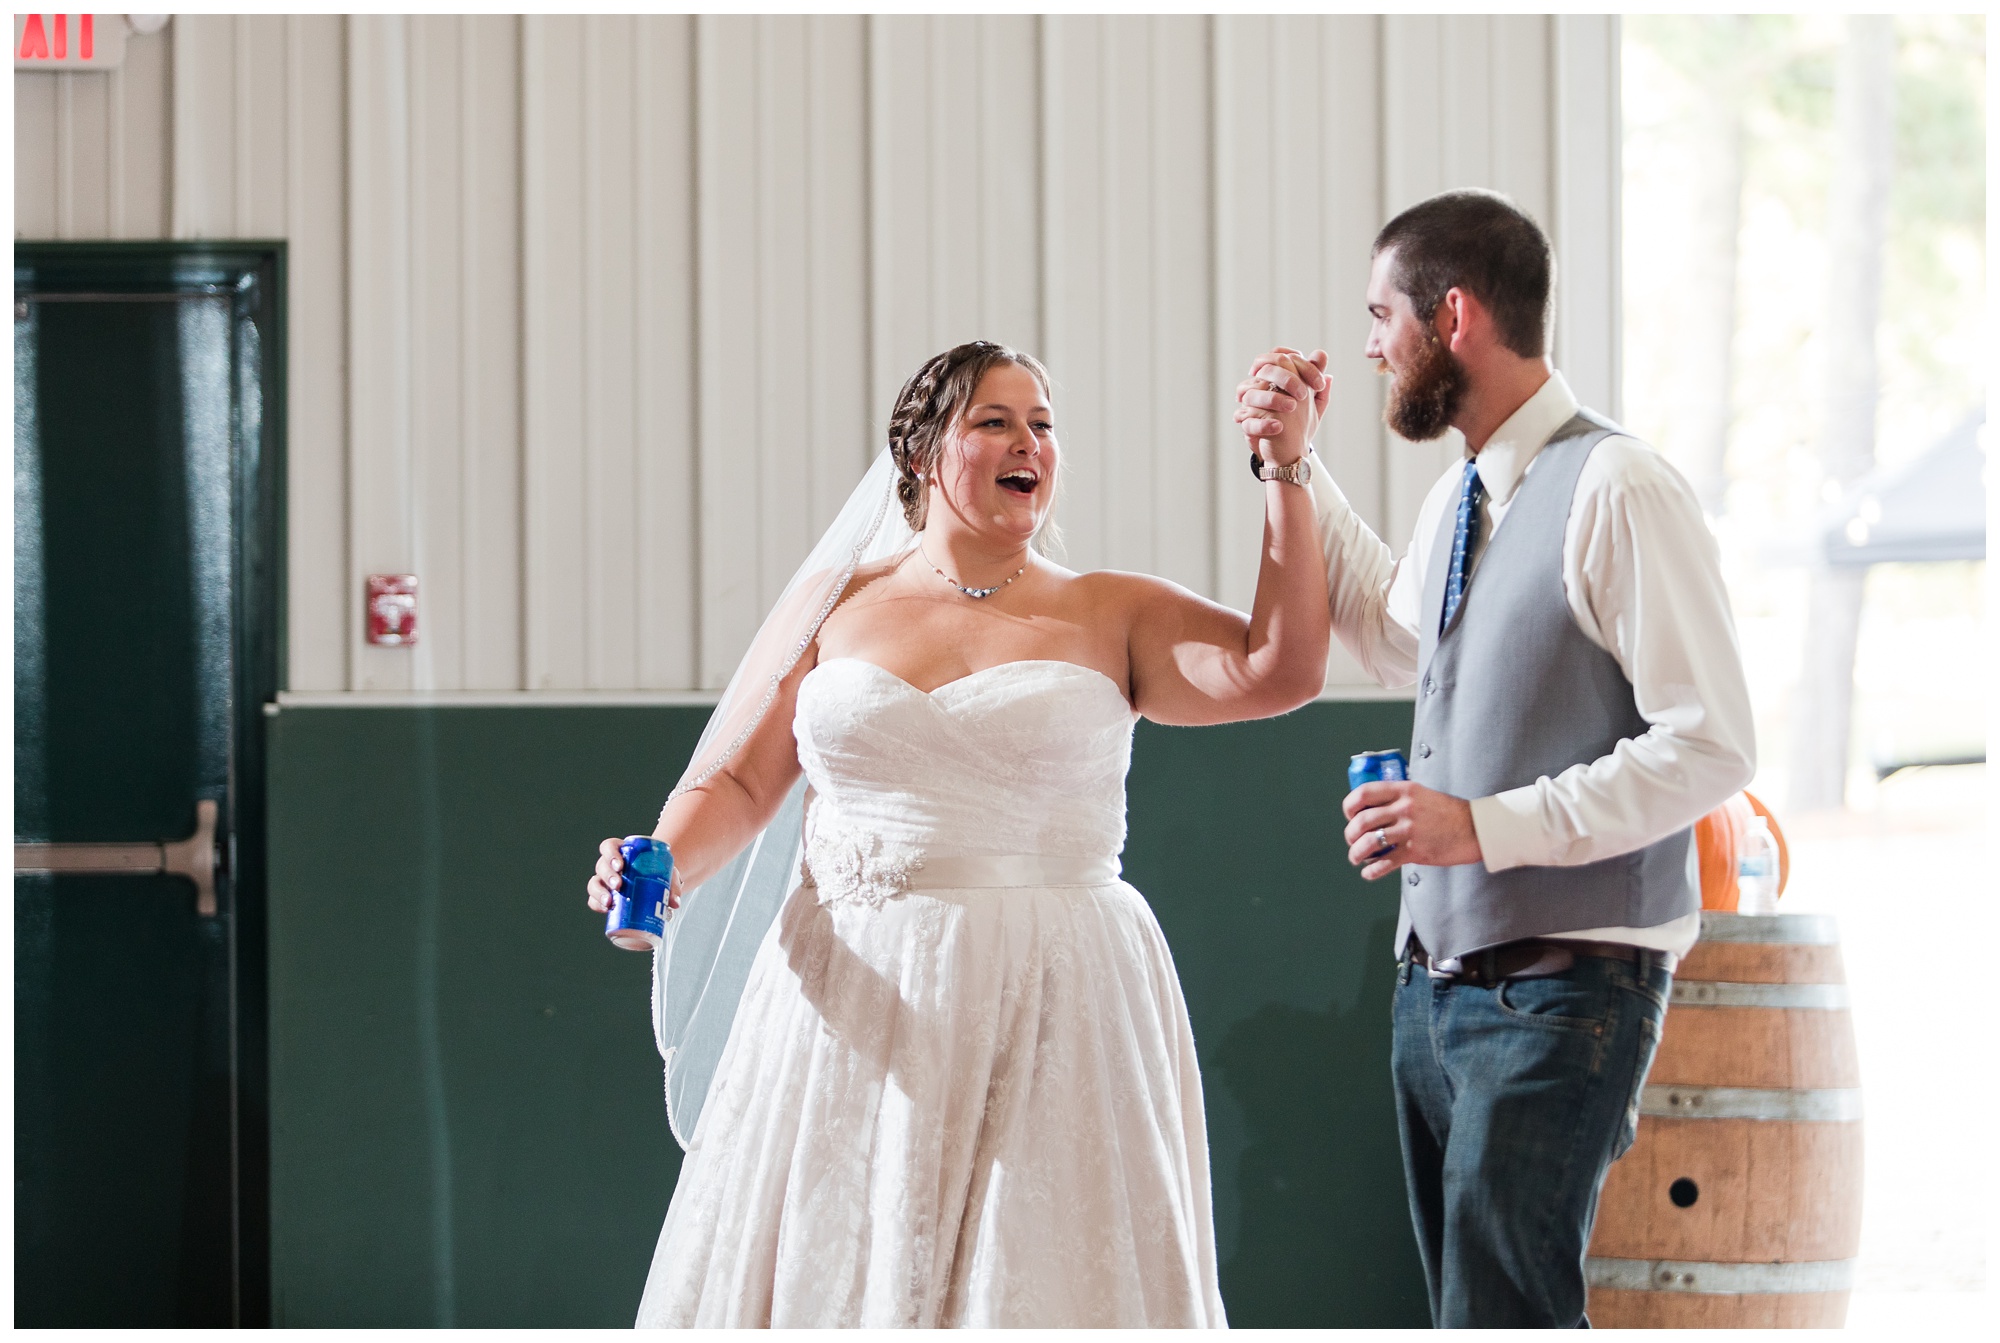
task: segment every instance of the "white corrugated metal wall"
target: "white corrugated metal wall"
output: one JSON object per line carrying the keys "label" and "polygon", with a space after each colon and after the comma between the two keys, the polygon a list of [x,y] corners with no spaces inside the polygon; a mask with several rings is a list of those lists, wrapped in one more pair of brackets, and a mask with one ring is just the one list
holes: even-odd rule
{"label": "white corrugated metal wall", "polygon": [[[289,684],[294,691],[644,692],[718,686],[769,601],[874,451],[892,393],[923,356],[983,335],[1042,353],[1057,378],[1069,563],[1153,570],[1238,606],[1249,601],[1262,513],[1229,422],[1230,390],[1250,357],[1275,339],[1334,351],[1337,408],[1321,447],[1351,498],[1401,548],[1440,452],[1393,442],[1379,424],[1379,381],[1359,357],[1368,241],[1389,213],[1448,185],[1506,190],[1554,231],[1564,269],[1558,359],[1586,401],[1617,412],[1617,20],[1603,17],[178,17],[162,36],[133,38],[118,73],[16,74],[16,236],[24,238],[283,238],[289,241]],[[425,634],[416,649],[370,649],[360,635],[364,574],[418,572]],[[1333,688],[1358,679],[1337,657]]]}

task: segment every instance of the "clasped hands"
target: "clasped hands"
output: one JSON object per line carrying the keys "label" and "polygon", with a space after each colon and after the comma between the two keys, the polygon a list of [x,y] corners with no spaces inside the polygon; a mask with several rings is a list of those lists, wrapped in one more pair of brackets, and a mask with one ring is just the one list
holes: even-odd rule
{"label": "clasped hands", "polygon": [[[1482,856],[1469,802],[1410,781],[1371,782],[1351,792],[1343,801],[1348,858],[1368,881],[1379,879],[1407,864],[1443,866],[1481,862]],[[1234,418],[1266,461],[1282,466],[1296,460],[1309,448],[1330,398],[1326,351],[1320,350],[1309,356],[1289,347],[1276,347],[1254,360],[1249,376],[1237,386],[1238,404]]]}
{"label": "clasped hands", "polygon": [[1249,377],[1238,385],[1235,419],[1266,463],[1283,466],[1299,460],[1309,448],[1328,401],[1331,383],[1326,376],[1327,353],[1322,349],[1309,356],[1288,347],[1276,347],[1254,361]]}

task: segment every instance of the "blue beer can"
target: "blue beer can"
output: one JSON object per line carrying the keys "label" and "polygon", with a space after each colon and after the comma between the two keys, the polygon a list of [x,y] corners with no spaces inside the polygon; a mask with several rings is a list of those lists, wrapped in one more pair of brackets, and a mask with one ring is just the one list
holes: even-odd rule
{"label": "blue beer can", "polygon": [[673,865],[671,850],[666,843],[646,836],[624,839],[619,848],[624,865],[620,889],[612,893],[612,901],[607,913],[606,936],[612,943],[624,949],[645,951],[660,946],[669,912],[667,901]]}
{"label": "blue beer can", "polygon": [[[1401,781],[1407,779],[1407,759],[1402,751],[1391,749],[1365,752],[1352,756],[1348,770],[1350,792],[1366,783],[1378,781]],[[1390,845],[1374,851],[1370,858],[1380,858],[1392,852],[1395,846]]]}
{"label": "blue beer can", "polygon": [[1368,782],[1381,781],[1402,781],[1408,778],[1407,759],[1401,750],[1390,749],[1365,752],[1352,756],[1347,774],[1350,791]]}

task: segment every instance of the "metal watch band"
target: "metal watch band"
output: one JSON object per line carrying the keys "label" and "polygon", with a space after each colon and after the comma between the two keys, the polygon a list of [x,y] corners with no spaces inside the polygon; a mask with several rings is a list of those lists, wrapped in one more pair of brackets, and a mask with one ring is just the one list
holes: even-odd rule
{"label": "metal watch band", "polygon": [[1282,466],[1266,466],[1254,448],[1249,459],[1253,475],[1261,482],[1275,481],[1303,486],[1309,482],[1312,472],[1311,464],[1307,456],[1301,456],[1296,462]]}

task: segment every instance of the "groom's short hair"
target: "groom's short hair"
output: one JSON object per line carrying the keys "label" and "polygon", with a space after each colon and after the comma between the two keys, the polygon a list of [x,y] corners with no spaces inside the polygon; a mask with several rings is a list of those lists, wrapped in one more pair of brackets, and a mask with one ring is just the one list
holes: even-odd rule
{"label": "groom's short hair", "polygon": [[1457,287],[1475,296],[1493,316],[1501,344],[1522,357],[1537,358],[1547,354],[1552,312],[1554,258],[1550,241],[1541,227],[1507,197],[1491,191],[1468,189],[1441,193],[1406,209],[1391,220],[1376,237],[1371,256],[1393,248],[1395,252],[1391,281],[1409,297],[1418,316],[1428,322],[1449,290]]}

